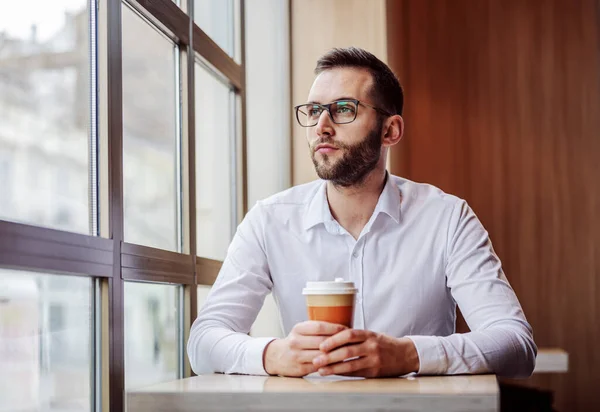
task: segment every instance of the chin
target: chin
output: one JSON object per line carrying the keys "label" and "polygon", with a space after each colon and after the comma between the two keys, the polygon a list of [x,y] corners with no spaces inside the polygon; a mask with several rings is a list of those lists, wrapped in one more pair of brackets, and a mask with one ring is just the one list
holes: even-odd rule
{"label": "chin", "polygon": [[334,170],[336,166],[336,162],[333,162],[329,160],[316,160],[313,163],[317,172],[322,170],[323,174],[330,174]]}
{"label": "chin", "polygon": [[317,167],[319,168],[316,168],[316,172],[319,178],[323,180],[335,180],[338,176],[333,173],[334,169],[333,167],[329,167],[325,168],[321,167]]}

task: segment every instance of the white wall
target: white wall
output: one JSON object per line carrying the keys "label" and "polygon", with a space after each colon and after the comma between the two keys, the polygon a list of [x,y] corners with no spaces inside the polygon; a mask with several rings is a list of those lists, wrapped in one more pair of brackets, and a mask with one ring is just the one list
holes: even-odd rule
{"label": "white wall", "polygon": [[247,108],[248,186],[248,203],[250,208],[257,201],[289,187],[291,183],[291,170],[290,161],[291,157],[290,136],[291,127],[290,72],[289,16],[288,2],[280,0],[246,0],[246,58]]}
{"label": "white wall", "polygon": [[[248,206],[251,207],[259,200],[290,187],[291,181],[291,145],[290,133],[291,127],[290,72],[289,9],[287,0],[252,0],[246,2],[246,71],[247,93],[247,145],[248,167]],[[282,336],[278,310],[270,294],[251,331],[252,336]]]}

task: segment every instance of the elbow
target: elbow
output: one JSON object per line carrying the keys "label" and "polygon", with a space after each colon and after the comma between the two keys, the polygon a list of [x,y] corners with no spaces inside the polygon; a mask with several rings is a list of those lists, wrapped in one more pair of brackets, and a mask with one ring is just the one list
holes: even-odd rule
{"label": "elbow", "polygon": [[530,377],[533,373],[536,365],[537,353],[537,347],[534,341],[532,336],[529,336],[525,341],[526,350],[524,350],[525,354],[525,360],[523,363],[522,377],[527,378],[525,377]]}
{"label": "elbow", "polygon": [[197,375],[209,373],[214,373],[215,371],[209,363],[205,355],[205,350],[202,344],[202,336],[205,333],[197,319],[192,326],[186,348],[188,357],[192,371]]}
{"label": "elbow", "polygon": [[519,345],[514,345],[512,353],[506,360],[506,363],[499,368],[501,372],[497,374],[501,376],[509,378],[528,378],[533,374],[536,363],[537,351],[537,347],[531,334],[527,336],[518,335]]}
{"label": "elbow", "polygon": [[191,369],[195,374],[198,374],[198,370],[199,370],[197,362],[197,355],[196,357],[197,350],[197,344],[195,341],[193,334],[190,331],[190,336],[188,340],[186,348],[187,354]]}
{"label": "elbow", "polygon": [[199,344],[198,343],[197,334],[195,334],[193,329],[192,329],[186,346],[187,354],[191,369],[196,375],[200,374],[200,366],[198,363]]}

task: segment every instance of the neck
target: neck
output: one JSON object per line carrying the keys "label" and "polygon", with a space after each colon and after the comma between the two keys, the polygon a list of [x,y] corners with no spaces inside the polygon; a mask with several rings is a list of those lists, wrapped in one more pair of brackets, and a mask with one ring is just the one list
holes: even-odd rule
{"label": "neck", "polygon": [[378,167],[369,173],[359,184],[348,187],[337,186],[331,181],[327,181],[327,197],[332,215],[338,222],[343,227],[356,239],[357,239],[365,225],[369,220],[377,204],[380,195],[385,185],[386,171],[384,166]]}

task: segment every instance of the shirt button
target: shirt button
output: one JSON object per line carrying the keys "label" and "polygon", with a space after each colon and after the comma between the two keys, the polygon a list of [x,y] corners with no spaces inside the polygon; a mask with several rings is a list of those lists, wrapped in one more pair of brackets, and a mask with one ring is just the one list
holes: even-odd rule
{"label": "shirt button", "polygon": [[352,256],[355,258],[359,257],[358,256],[358,253],[357,252],[353,252]]}

